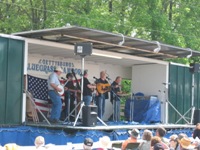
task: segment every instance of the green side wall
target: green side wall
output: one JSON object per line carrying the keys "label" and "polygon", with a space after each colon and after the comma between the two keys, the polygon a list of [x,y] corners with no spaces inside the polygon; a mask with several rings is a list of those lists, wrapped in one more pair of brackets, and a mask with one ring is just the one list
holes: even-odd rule
{"label": "green side wall", "polygon": [[[176,65],[170,64],[169,71],[169,80],[170,84],[169,89],[169,100],[172,104],[182,115],[186,113],[191,107],[192,93],[192,74],[190,71],[189,67],[178,66]],[[199,109],[200,104],[199,100],[200,96],[199,86],[200,88],[200,77],[199,73],[194,73],[194,83],[195,87],[194,98],[194,103],[195,109]],[[168,109],[169,115],[168,113],[169,119],[169,123],[176,123],[176,121],[178,121],[180,117],[173,108],[169,105],[169,111]],[[187,119],[191,118],[191,110],[186,116]],[[186,123],[183,119],[182,120],[177,123]]]}
{"label": "green side wall", "polygon": [[1,37],[0,38],[0,104],[0,124],[10,125],[15,124],[20,124],[22,119],[21,120],[22,114],[22,110],[23,88],[24,83],[23,85],[24,55],[24,41],[20,40],[12,39]]}

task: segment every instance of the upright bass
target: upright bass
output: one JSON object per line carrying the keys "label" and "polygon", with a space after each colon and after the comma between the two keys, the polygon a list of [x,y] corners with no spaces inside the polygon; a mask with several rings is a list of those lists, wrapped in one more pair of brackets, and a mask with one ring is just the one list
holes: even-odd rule
{"label": "upright bass", "polygon": [[[75,79],[76,83],[76,90],[80,90],[81,92],[81,88],[78,80],[74,71],[74,69],[72,69],[72,73]],[[81,94],[82,93],[79,92],[75,93],[77,101],[78,104],[81,100]],[[78,112],[80,109],[80,104],[77,108]]]}

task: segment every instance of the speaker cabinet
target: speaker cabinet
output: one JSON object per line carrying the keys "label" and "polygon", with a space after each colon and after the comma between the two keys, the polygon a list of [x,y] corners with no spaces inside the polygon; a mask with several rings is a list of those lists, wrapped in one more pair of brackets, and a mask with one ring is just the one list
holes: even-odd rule
{"label": "speaker cabinet", "polygon": [[190,64],[190,72],[195,73],[196,72],[200,72],[200,64],[198,63],[194,63]]}
{"label": "speaker cabinet", "polygon": [[76,43],[75,46],[74,52],[76,55],[85,56],[93,54],[92,53],[92,43],[88,43],[87,42],[83,43]]}
{"label": "speaker cabinet", "polygon": [[200,110],[198,109],[197,108],[194,112],[193,124],[196,125],[198,123],[200,123]]}
{"label": "speaker cabinet", "polygon": [[96,126],[97,122],[97,108],[98,110],[97,106],[90,105],[88,106],[83,106],[82,111],[82,122],[83,126]]}

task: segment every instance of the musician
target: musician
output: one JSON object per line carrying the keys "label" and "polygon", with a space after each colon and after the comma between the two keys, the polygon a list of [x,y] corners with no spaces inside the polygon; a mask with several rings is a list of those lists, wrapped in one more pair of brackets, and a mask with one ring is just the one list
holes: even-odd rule
{"label": "musician", "polygon": [[87,76],[88,78],[88,72],[86,71],[84,71],[83,86],[83,99],[84,103],[86,106],[90,105],[90,104],[92,100],[92,90],[96,88],[96,85],[91,84],[88,79]]}
{"label": "musician", "polygon": [[48,94],[52,102],[52,107],[50,119],[50,122],[57,123],[61,122],[59,120],[61,113],[62,106],[61,97],[57,92],[61,92],[63,90],[57,86],[60,85],[59,77],[63,71],[61,67],[58,66],[54,68],[54,72],[50,74],[47,81],[48,83]]}
{"label": "musician", "polygon": [[[96,98],[96,103],[98,107],[98,117],[101,118],[103,117],[105,110],[105,99],[108,99],[108,92],[106,92],[102,94],[97,91]],[[97,85],[99,83],[105,84],[108,84],[108,81],[106,79],[106,75],[105,71],[101,71],[100,74],[100,78],[96,81]]]}
{"label": "musician", "polygon": [[114,115],[113,117],[114,121],[120,121],[120,94],[122,94],[120,86],[122,78],[119,76],[117,76],[115,80],[111,85],[112,89],[111,94],[111,101],[114,107],[113,109],[114,109],[113,115]]}
{"label": "musician", "polygon": [[70,112],[74,109],[75,105],[76,94],[78,92],[80,92],[80,90],[76,89],[75,85],[74,87],[73,79],[73,75],[72,73],[68,73],[66,76],[67,80],[66,82],[67,82],[65,86],[65,110],[66,116],[68,116]]}

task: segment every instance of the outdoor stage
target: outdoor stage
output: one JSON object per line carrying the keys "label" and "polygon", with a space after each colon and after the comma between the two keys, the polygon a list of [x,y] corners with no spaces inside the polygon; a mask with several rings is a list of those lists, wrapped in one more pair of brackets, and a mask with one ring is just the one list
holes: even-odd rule
{"label": "outdoor stage", "polygon": [[143,131],[147,129],[151,130],[154,136],[157,128],[161,126],[165,128],[167,132],[166,136],[167,138],[173,134],[177,134],[184,133],[191,137],[192,134],[195,127],[194,125],[172,124],[140,124],[133,122],[120,121],[122,122],[104,122],[108,125],[106,126],[98,122],[96,126],[90,127],[82,126],[81,122],[77,122],[76,126],[73,126],[73,123],[65,124],[55,124],[49,125],[44,122],[35,123],[31,122],[27,122],[26,124],[19,126],[5,126],[0,128],[0,137],[3,137],[0,144],[3,145],[9,143],[15,143],[21,146],[34,146],[34,141],[37,136],[42,136],[45,138],[46,144],[51,143],[57,145],[66,145],[66,143],[71,143],[75,144],[82,143],[86,137],[92,138],[94,142],[98,142],[99,138],[106,136],[110,137],[111,141],[121,141],[127,139],[129,136],[128,131],[134,128],[139,129],[140,133],[140,137],[142,137]]}

